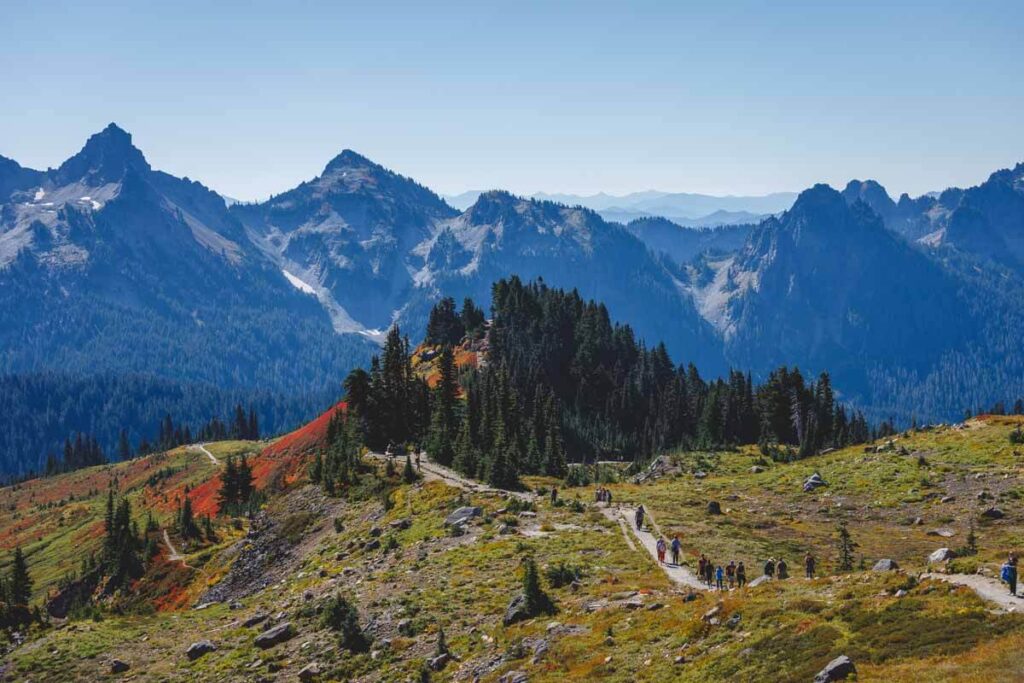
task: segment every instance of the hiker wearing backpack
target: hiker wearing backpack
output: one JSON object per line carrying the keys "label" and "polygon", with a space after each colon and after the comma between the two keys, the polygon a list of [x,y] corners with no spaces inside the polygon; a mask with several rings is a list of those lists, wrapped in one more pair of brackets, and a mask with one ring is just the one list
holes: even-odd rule
{"label": "hiker wearing backpack", "polygon": [[702,553],[698,563],[698,570],[697,574],[699,579],[703,580],[705,575],[705,567],[707,563],[706,557]]}
{"label": "hiker wearing backpack", "polygon": [[1017,569],[1012,557],[1011,557],[1002,565],[1001,572],[1001,577],[1002,581],[1008,584],[1010,594],[1016,596]]}
{"label": "hiker wearing backpack", "polygon": [[724,590],[724,571],[723,567],[719,565],[715,571],[716,586],[719,591]]}
{"label": "hiker wearing backpack", "polygon": [[774,578],[775,570],[775,562],[774,558],[771,558],[765,562],[764,569],[764,575],[770,578]]}
{"label": "hiker wearing backpack", "polygon": [[730,561],[728,565],[726,566],[725,571],[728,586],[731,590],[734,584],[736,572],[736,568],[735,561]]}
{"label": "hiker wearing backpack", "polygon": [[708,560],[705,566],[705,580],[709,588],[713,587],[714,581],[714,567],[715,567],[714,563]]}
{"label": "hiker wearing backpack", "polygon": [[812,554],[809,551],[804,558],[805,570],[805,574],[807,579],[813,579],[815,570],[815,560]]}
{"label": "hiker wearing backpack", "polygon": [[678,534],[673,538],[671,545],[672,560],[672,564],[679,566],[680,561],[681,549],[681,543]]}
{"label": "hiker wearing backpack", "polygon": [[643,505],[641,503],[636,510],[635,515],[635,524],[638,531],[642,530],[645,512]]}
{"label": "hiker wearing backpack", "polygon": [[740,561],[736,569],[737,588],[742,588],[746,583],[746,571],[744,563]]}
{"label": "hiker wearing backpack", "polygon": [[667,547],[663,538],[659,538],[656,544],[656,547],[658,562],[663,565],[665,562],[665,556]]}
{"label": "hiker wearing backpack", "polygon": [[780,558],[777,564],[776,571],[777,569],[777,578],[781,580],[788,579],[788,565],[784,559]]}

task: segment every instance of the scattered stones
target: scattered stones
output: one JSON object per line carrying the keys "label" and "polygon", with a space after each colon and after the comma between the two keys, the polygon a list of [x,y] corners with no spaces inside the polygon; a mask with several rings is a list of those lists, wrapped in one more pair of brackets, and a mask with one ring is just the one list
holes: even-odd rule
{"label": "scattered stones", "polygon": [[717,604],[716,606],[707,611],[702,617],[702,620],[709,622],[717,616],[721,612],[722,606]]}
{"label": "scattered stones", "polygon": [[409,518],[403,518],[396,520],[392,521],[389,525],[392,529],[401,530],[405,530],[411,527],[412,523]]}
{"label": "scattered stones", "polygon": [[265,621],[269,618],[269,614],[265,612],[260,612],[245,620],[242,624],[243,627],[250,628],[255,626]]}
{"label": "scattered stones", "polygon": [[428,665],[432,671],[441,671],[447,664],[450,660],[450,655],[447,653],[442,653],[429,659]]}
{"label": "scattered stones", "polygon": [[644,608],[644,601],[642,597],[636,596],[625,601],[622,606],[626,609],[631,610],[638,610]]}
{"label": "scattered stones", "polygon": [[319,663],[313,662],[299,670],[298,675],[299,680],[305,683],[317,680],[322,673]]}
{"label": "scattered stones", "polygon": [[310,590],[306,590],[303,594],[303,600],[307,602],[312,601],[314,598],[314,593]]}
{"label": "scattered stones", "polygon": [[294,630],[290,622],[284,622],[276,626],[265,631],[255,638],[254,644],[261,649],[268,649],[280,643],[287,641],[295,635]]}
{"label": "scattered stones", "polygon": [[378,527],[374,527],[369,531],[370,536],[376,538],[381,536],[382,535],[382,531],[383,530]]}
{"label": "scattered stones", "polygon": [[955,531],[948,529],[943,528],[939,529],[929,530],[925,535],[932,536],[936,536],[946,538],[950,538],[955,535]]}
{"label": "scattered stones", "polygon": [[850,675],[856,673],[855,665],[849,657],[842,655],[829,662],[814,678],[814,683],[827,683],[833,681],[838,681],[847,679]]}
{"label": "scattered stones", "polygon": [[952,495],[948,495],[946,496],[945,496],[940,499],[940,503],[948,503],[956,501],[956,497]]}
{"label": "scattered stones", "polygon": [[726,626],[731,629],[736,628],[740,623],[741,619],[741,615],[739,613],[735,613],[726,621]]}
{"label": "scattered stones", "polygon": [[369,541],[363,546],[365,551],[373,551],[379,549],[381,546],[380,540],[378,538],[374,538]]}
{"label": "scattered stones", "polygon": [[722,513],[721,507],[719,502],[715,501],[709,501],[707,504],[707,513],[711,515],[721,515]]}
{"label": "scattered stones", "polygon": [[981,514],[982,517],[988,519],[1002,519],[1005,515],[998,507],[992,507],[987,509],[983,512]]}
{"label": "scattered stones", "polygon": [[762,467],[757,465],[755,465],[750,468],[750,473],[755,474],[762,473],[766,470]]}
{"label": "scattered stones", "polygon": [[686,659],[684,655],[677,655],[673,660],[675,665],[681,665],[686,663]]}
{"label": "scattered stones", "polygon": [[130,665],[127,663],[119,659],[112,659],[109,664],[110,666],[110,673],[115,674],[122,673],[130,669]]}
{"label": "scattered stones", "polygon": [[814,472],[803,484],[803,492],[813,492],[819,488],[828,486],[828,485],[818,472]]}
{"label": "scattered stones", "polygon": [[412,636],[412,619],[401,619],[398,623],[398,634],[405,636]]}
{"label": "scattered stones", "polygon": [[647,605],[646,609],[649,611],[656,611],[661,609],[665,606],[659,602],[655,602]]}
{"label": "scattered stones", "polygon": [[234,600],[229,603],[229,609],[231,610],[235,610],[242,609],[243,605],[238,600]]}
{"label": "scattered stones", "polygon": [[895,571],[899,569],[898,563],[894,560],[890,559],[879,559],[873,567],[873,571],[880,572],[891,571]]}
{"label": "scattered stones", "polygon": [[904,589],[898,589],[894,595],[898,598],[901,598],[907,595],[907,591]]}
{"label": "scattered stones", "polygon": [[527,674],[522,671],[511,671],[501,676],[498,683],[528,683],[529,679]]}
{"label": "scattered stones", "polygon": [[211,640],[201,640],[191,644],[186,651],[186,655],[189,660],[193,661],[217,649],[216,645]]}
{"label": "scattered stones", "polygon": [[928,563],[937,563],[946,561],[955,557],[955,555],[951,549],[947,548],[940,548],[930,554],[928,558]]}
{"label": "scattered stones", "polygon": [[697,471],[693,473],[694,478],[699,479],[703,479],[707,477],[708,476],[706,472],[701,471]]}
{"label": "scattered stones", "polygon": [[447,516],[444,522],[446,526],[454,526],[467,523],[471,518],[481,516],[483,512],[482,508],[477,506],[467,506],[458,508]]}

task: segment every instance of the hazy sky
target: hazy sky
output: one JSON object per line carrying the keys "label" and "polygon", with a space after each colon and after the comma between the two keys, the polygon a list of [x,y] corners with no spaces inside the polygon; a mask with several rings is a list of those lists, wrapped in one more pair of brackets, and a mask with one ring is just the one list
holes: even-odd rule
{"label": "hazy sky", "polygon": [[155,168],[194,178],[228,195],[248,200],[284,190],[315,175],[341,149],[350,148],[444,193],[499,187],[518,192],[623,192],[646,189],[741,194],[800,189],[818,181],[842,184],[851,177],[876,177],[895,194],[977,183],[992,171],[1024,160],[1024,2],[766,2],[423,2],[102,2],[0,2],[0,154],[37,168],[57,165],[111,120],[130,131]]}

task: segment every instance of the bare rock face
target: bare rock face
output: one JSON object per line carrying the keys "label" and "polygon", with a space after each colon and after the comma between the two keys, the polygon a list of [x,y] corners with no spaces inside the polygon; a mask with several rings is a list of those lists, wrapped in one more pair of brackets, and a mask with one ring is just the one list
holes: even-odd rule
{"label": "bare rock face", "polygon": [[322,669],[318,663],[313,662],[300,669],[298,676],[299,680],[305,683],[317,680],[322,673]]}
{"label": "bare rock face", "polygon": [[934,563],[943,562],[953,558],[955,556],[951,549],[947,548],[940,548],[929,555],[928,559],[929,563]]}
{"label": "bare rock face", "polygon": [[899,569],[898,563],[894,560],[890,559],[879,559],[873,567],[873,571],[881,572],[890,571],[895,571]]}
{"label": "bare rock face", "polygon": [[455,526],[467,523],[471,518],[480,516],[484,513],[481,507],[471,506],[473,507],[460,507],[447,516],[445,520],[445,526]]}

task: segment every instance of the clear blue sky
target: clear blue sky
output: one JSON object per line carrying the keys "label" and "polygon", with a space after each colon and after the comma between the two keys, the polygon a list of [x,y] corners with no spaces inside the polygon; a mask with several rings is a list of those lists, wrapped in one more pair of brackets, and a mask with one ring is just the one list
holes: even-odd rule
{"label": "clear blue sky", "polygon": [[838,185],[853,177],[876,177],[895,194],[977,183],[994,170],[1024,159],[1024,2],[951,2],[482,2],[104,2],[5,2],[0,22],[0,153],[32,167],[56,165],[79,148],[87,136],[114,120],[129,130],[155,167],[199,180],[226,194],[244,199],[264,197],[316,175],[339,150],[350,147],[441,192],[500,187],[514,191],[623,192],[646,189],[738,194],[800,189],[820,180]]}

